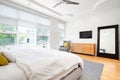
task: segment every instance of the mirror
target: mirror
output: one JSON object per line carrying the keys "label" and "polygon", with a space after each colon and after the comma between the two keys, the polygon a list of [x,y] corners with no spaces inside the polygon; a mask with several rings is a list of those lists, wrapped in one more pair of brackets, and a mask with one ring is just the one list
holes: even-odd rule
{"label": "mirror", "polygon": [[115,29],[114,28],[112,29],[104,29],[100,30],[100,47],[99,52],[104,53],[105,53],[115,54]]}
{"label": "mirror", "polygon": [[118,40],[119,42],[118,38],[119,40],[118,35],[118,25],[110,25],[112,26],[108,26],[98,27],[98,44],[97,48],[98,46],[97,51],[97,56],[106,57],[115,59],[119,59],[119,49]]}

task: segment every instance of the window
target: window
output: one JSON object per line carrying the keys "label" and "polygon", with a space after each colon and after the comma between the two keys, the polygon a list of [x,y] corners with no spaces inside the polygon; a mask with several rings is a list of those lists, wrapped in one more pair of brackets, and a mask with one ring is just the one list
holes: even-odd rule
{"label": "window", "polygon": [[37,44],[40,46],[44,47],[48,47],[49,46],[48,43],[48,36],[37,36]]}
{"label": "window", "polygon": [[24,27],[18,27],[18,33],[19,31],[18,36],[18,40],[19,44],[23,46],[27,46],[31,45],[31,46],[36,44],[36,28],[32,28]]}
{"label": "window", "polygon": [[[10,7],[2,4],[0,4],[0,45],[13,45],[17,44],[25,46],[29,45],[28,46],[38,45],[40,46],[49,48],[50,42],[50,29],[53,30],[50,28],[54,28],[51,25],[51,20],[53,20],[46,17],[44,17],[27,12]],[[64,24],[60,23],[58,23],[57,27],[55,27],[59,30],[54,32],[56,35],[58,34],[58,37],[56,36],[51,35],[51,39],[55,38],[53,39],[57,41],[60,45],[63,41],[64,37]],[[55,42],[51,40],[51,44],[53,42]],[[59,21],[54,21],[57,22]],[[52,25],[54,25],[53,23]]]}
{"label": "window", "polygon": [[18,16],[17,15],[16,9],[10,7],[0,4],[0,45],[3,45],[1,46],[6,45],[15,45],[16,41],[16,34],[15,33],[16,29],[15,24],[16,26],[16,20]]}
{"label": "window", "polygon": [[50,33],[50,32],[48,28],[40,27],[38,28],[37,29],[37,34],[42,35],[49,35]]}
{"label": "window", "polygon": [[16,39],[16,35],[12,33],[15,31],[15,27],[11,25],[0,24],[0,45],[3,45],[1,46],[6,45],[15,45]]}
{"label": "window", "polygon": [[49,38],[50,32],[49,28],[42,27],[38,27],[40,28],[37,28],[37,45],[44,47],[50,48],[49,47]]}
{"label": "window", "polygon": [[11,25],[0,24],[0,31],[2,32],[6,32],[10,31],[11,32],[15,31],[15,27]]}
{"label": "window", "polygon": [[36,36],[34,35],[22,34],[18,34],[19,42],[20,45],[25,46],[31,46],[35,45]]}
{"label": "window", "polygon": [[16,35],[14,34],[0,34],[0,44],[1,46],[6,45],[15,45],[15,41]]}
{"label": "window", "polygon": [[25,46],[31,46],[29,45],[33,46],[31,45],[36,45],[36,44],[42,47],[49,47],[49,38],[50,32],[49,28],[45,27],[40,27],[36,28],[35,26],[35,28],[31,27],[18,27],[18,33],[19,31],[18,36],[18,41],[20,45]]}
{"label": "window", "polygon": [[58,46],[63,45],[64,35],[64,24],[60,23],[59,22],[57,26],[58,30]]}
{"label": "window", "polygon": [[64,36],[64,32],[63,31],[59,31],[58,34],[58,43],[59,47],[61,45],[63,45]]}

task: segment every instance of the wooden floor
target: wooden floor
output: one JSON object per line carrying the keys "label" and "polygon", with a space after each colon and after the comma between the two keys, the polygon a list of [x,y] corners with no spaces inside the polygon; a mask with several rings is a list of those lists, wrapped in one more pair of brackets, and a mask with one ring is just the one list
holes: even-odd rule
{"label": "wooden floor", "polygon": [[77,54],[77,55],[86,60],[93,61],[94,62],[98,62],[104,64],[103,72],[102,73],[101,80],[120,80],[120,60],[117,60],[105,58],[92,56],[85,55]]}

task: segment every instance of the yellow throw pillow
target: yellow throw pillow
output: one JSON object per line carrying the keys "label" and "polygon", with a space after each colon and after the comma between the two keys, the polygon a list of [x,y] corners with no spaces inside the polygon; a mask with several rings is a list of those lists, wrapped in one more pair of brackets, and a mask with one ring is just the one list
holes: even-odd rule
{"label": "yellow throw pillow", "polygon": [[64,44],[64,47],[67,47],[68,45],[68,43],[66,41]]}
{"label": "yellow throw pillow", "polygon": [[1,54],[0,55],[0,65],[2,65],[3,66],[8,64],[8,60]]}

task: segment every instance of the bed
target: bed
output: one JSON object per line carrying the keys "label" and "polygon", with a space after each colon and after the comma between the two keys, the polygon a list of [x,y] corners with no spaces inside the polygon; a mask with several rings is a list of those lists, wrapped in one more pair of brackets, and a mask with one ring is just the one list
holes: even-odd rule
{"label": "bed", "polygon": [[0,80],[75,80],[79,79],[82,73],[83,66],[83,62],[81,58],[75,55],[70,53],[57,51],[49,49],[40,48],[36,48],[32,47],[33,48],[22,47],[18,47],[19,46],[15,47],[8,47],[5,49],[3,49],[1,50],[6,57],[9,58],[10,62],[8,65],[4,66],[0,66]]}

